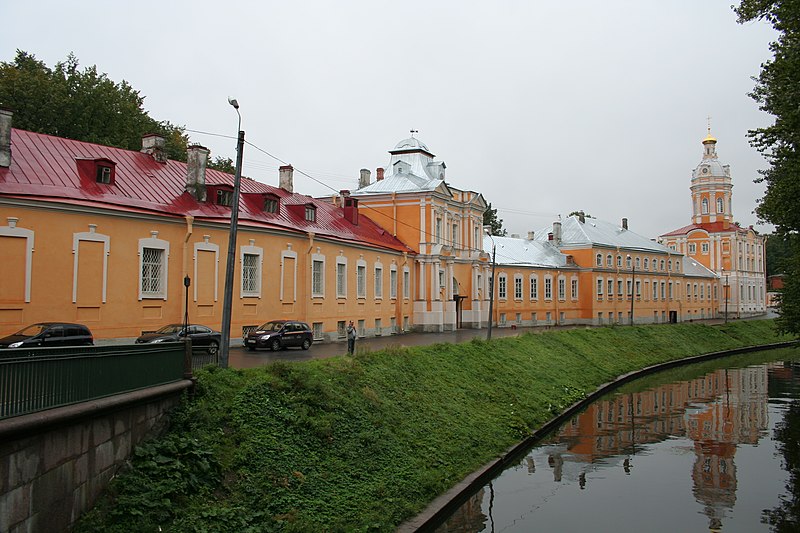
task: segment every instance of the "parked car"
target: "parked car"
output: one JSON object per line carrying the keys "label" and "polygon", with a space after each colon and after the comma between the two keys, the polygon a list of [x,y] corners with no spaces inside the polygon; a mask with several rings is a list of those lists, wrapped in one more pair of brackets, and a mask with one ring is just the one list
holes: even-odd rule
{"label": "parked car", "polygon": [[[215,355],[218,351],[221,340],[221,333],[213,330],[207,326],[195,324],[191,324],[185,327],[190,339],[191,338],[193,347],[205,347],[210,355]],[[169,324],[159,329],[154,332],[146,333],[136,339],[135,343],[154,343],[182,341],[185,337],[184,328],[184,324]]]}
{"label": "parked car", "polygon": [[307,323],[290,320],[273,320],[260,326],[255,330],[248,333],[244,340],[245,346],[250,350],[267,347],[274,351],[290,347],[300,347],[304,350],[308,350],[313,342],[313,334],[311,329]]}
{"label": "parked car", "polygon": [[69,346],[93,345],[93,335],[85,325],[59,322],[44,322],[31,325],[13,334],[0,339],[0,348],[56,347]]}

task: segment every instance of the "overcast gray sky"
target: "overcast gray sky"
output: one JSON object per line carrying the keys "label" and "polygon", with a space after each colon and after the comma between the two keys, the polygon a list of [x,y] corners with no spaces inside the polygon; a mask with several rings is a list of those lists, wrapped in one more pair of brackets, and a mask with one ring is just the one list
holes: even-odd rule
{"label": "overcast gray sky", "polygon": [[[315,177],[321,184],[295,173],[295,191],[315,196],[357,187],[358,169],[387,165],[391,148],[414,128],[433,153],[447,164],[447,181],[455,187],[481,192],[497,209],[509,232],[525,234],[577,209],[612,222],[627,216],[632,230],[653,237],[690,223],[689,183],[692,169],[699,163],[709,114],[721,162],[732,165],[734,218],[744,226],[757,223],[753,210],[765,187],[752,182],[766,162],[747,144],[746,131],[772,122],[747,95],[776,35],[766,23],[737,24],[728,0],[484,1],[414,0],[214,2],[205,0],[157,2],[61,1],[4,1],[1,6],[0,61],[12,61],[16,48],[30,52],[51,67],[73,51],[83,67],[93,65],[116,81],[126,80],[146,97],[145,107],[153,118],[231,138],[189,132],[192,140],[235,160],[236,113],[227,103],[228,95],[238,98],[248,141]],[[278,161],[247,145],[243,174],[276,186]]]}

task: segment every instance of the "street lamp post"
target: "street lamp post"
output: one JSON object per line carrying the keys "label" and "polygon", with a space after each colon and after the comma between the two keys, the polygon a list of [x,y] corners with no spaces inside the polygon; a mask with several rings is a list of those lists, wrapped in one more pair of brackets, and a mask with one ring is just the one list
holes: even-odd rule
{"label": "street lamp post", "polygon": [[185,289],[185,306],[184,325],[183,329],[184,331],[184,335],[186,334],[188,327],[189,320],[188,317],[188,302],[189,302],[188,298],[189,288],[191,284],[191,278],[186,274],[183,281]]}
{"label": "street lamp post", "polygon": [[493,310],[495,287],[496,250],[496,244],[489,230],[486,233],[492,241],[492,265],[490,287],[489,296],[490,296],[487,340],[491,340],[493,323]]}
{"label": "street lamp post", "polygon": [[234,271],[238,225],[238,219],[241,177],[245,132],[241,130],[241,115],[239,111],[239,105],[236,99],[229,98],[229,104],[233,106],[239,118],[238,125],[237,156],[234,180],[234,189],[231,210],[231,216],[226,269],[226,274],[222,315],[221,337],[219,365],[222,369],[228,367],[230,339],[231,315]]}
{"label": "street lamp post", "polygon": [[626,259],[631,260],[632,270],[631,292],[630,319],[630,325],[634,325],[634,308],[635,286],[635,263],[629,254]]}
{"label": "street lamp post", "polygon": [[724,293],[725,299],[724,323],[727,324],[728,320],[728,312],[729,290],[729,286],[728,277],[729,275],[724,268],[722,270],[725,276],[725,283],[724,287],[725,291]]}

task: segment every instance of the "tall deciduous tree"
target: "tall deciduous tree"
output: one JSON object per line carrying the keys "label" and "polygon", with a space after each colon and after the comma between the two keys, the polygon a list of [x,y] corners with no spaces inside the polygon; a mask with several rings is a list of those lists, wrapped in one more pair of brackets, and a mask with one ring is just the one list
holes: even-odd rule
{"label": "tall deciduous tree", "polygon": [[491,202],[488,205],[486,210],[483,215],[483,226],[491,226],[491,234],[494,236],[504,236],[508,233],[503,227],[503,220],[497,217],[497,209],[493,209]]}
{"label": "tall deciduous tree", "polygon": [[742,0],[739,6],[734,8],[740,23],[756,20],[766,20],[778,31],[778,39],[769,45],[775,57],[763,64],[751,97],[758,102],[761,109],[775,117],[774,125],[752,130],[748,134],[752,146],[764,154],[770,164],[757,181],[766,183],[766,191],[756,210],[760,218],[775,225],[777,234],[791,244],[791,256],[784,266],[787,275],[779,309],[778,327],[783,331],[800,335],[800,232],[800,156],[798,150],[800,140],[800,42],[800,0]]}
{"label": "tall deciduous tree", "polygon": [[183,127],[174,125],[167,121],[158,121],[150,117],[143,107],[144,97],[125,81],[117,83],[109,79],[105,73],[98,73],[96,65],[80,69],[77,58],[72,54],[51,69],[31,54],[18,50],[13,62],[0,62],[0,106],[12,109],[15,113],[13,122],[19,128],[42,133],[133,150],[140,149],[142,135],[154,132],[165,137],[165,149],[170,159],[185,160],[188,138]]}

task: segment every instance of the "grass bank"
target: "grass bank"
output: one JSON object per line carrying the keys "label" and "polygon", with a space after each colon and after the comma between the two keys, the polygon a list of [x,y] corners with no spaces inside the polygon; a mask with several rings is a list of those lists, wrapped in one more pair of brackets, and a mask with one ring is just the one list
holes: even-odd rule
{"label": "grass bank", "polygon": [[708,352],[785,340],[774,333],[771,321],[736,321],[722,327],[693,324],[577,329],[499,339],[385,351],[244,370],[210,369],[199,373],[197,393],[174,413],[171,430],[164,436],[137,449],[131,468],[115,479],[107,496],[81,521],[77,531],[197,531],[390,531],[475,469],[494,458],[575,401],[621,374],[660,362]]}

